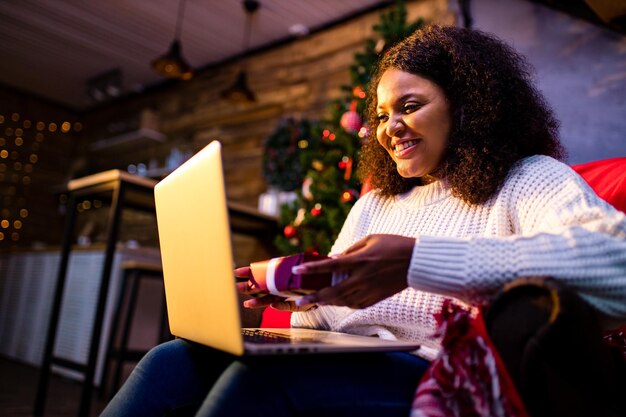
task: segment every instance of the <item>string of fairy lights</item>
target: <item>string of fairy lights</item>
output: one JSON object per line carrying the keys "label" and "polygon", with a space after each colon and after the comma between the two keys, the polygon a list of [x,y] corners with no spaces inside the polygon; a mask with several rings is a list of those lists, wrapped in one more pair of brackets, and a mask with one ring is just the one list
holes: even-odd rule
{"label": "string of fairy lights", "polygon": [[46,139],[54,135],[65,134],[82,130],[82,125],[78,122],[72,123],[68,121],[54,122],[34,121],[16,112],[6,114],[0,114],[0,194],[2,198],[2,208],[0,212],[0,242],[16,242],[20,241],[24,227],[32,213],[29,203],[29,189],[33,181],[33,174],[40,160],[40,150]]}

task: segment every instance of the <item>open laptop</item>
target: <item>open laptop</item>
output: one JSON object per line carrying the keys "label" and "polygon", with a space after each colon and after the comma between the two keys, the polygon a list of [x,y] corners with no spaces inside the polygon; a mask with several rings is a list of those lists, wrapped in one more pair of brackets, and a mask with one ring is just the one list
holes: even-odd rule
{"label": "open laptop", "polygon": [[213,141],[155,186],[156,210],[169,323],[173,335],[237,355],[250,354],[304,353],[415,350],[420,346],[415,343],[382,340],[378,338],[307,329],[243,329],[248,333],[252,333],[254,341],[244,341],[241,325],[239,300],[233,270],[234,265],[221,153],[221,143]]}

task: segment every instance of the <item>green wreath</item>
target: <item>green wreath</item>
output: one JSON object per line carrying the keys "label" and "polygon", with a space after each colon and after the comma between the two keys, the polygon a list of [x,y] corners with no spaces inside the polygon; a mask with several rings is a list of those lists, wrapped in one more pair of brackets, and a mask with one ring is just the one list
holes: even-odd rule
{"label": "green wreath", "polygon": [[300,188],[303,181],[303,168],[301,162],[301,156],[300,141],[307,140],[311,133],[311,123],[306,120],[297,121],[291,118],[281,121],[274,132],[264,140],[263,149],[262,174],[269,186],[271,186],[283,191],[292,191]]}

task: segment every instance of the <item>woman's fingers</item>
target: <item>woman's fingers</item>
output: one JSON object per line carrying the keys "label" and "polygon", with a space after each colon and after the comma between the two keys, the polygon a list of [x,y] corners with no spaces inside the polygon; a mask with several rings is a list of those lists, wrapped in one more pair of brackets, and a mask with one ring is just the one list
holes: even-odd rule
{"label": "woman's fingers", "polygon": [[293,301],[288,301],[284,299],[279,300],[281,301],[277,301],[270,304],[271,307],[277,310],[284,311],[297,312],[306,311],[317,307],[313,304],[308,304],[298,305]]}
{"label": "woman's fingers", "polygon": [[250,277],[250,272],[251,270],[249,266],[245,266],[247,267],[242,267],[234,269],[234,274],[235,278],[240,279],[249,279]]}
{"label": "woman's fingers", "polygon": [[267,295],[256,298],[249,299],[243,302],[243,306],[250,309],[261,308],[266,307],[275,302],[280,302],[281,298],[276,296],[270,295]]}
{"label": "woman's fingers", "polygon": [[247,300],[243,303],[244,307],[253,309],[258,308],[262,308],[270,306],[278,310],[295,312],[298,311],[306,311],[316,307],[314,304],[309,303],[301,305],[297,305],[294,301],[288,300],[282,297],[271,295],[266,295],[261,297]]}
{"label": "woman's fingers", "polygon": [[323,260],[304,263],[296,266],[292,268],[292,273],[297,274],[310,274],[336,272],[350,270],[358,261],[353,255],[344,255],[334,258],[330,258]]}

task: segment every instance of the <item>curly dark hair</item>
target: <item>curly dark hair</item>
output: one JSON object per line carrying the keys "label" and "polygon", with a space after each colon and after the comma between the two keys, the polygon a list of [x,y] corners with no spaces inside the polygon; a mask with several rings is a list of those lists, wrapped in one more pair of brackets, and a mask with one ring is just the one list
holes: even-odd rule
{"label": "curly dark hair", "polygon": [[524,157],[541,154],[563,159],[565,153],[558,136],[559,123],[540,92],[533,85],[530,67],[522,56],[495,36],[478,31],[446,26],[430,26],[419,30],[387,51],[379,63],[370,83],[367,107],[370,136],[361,153],[360,174],[362,178],[370,178],[372,185],[384,196],[393,196],[407,191],[421,183],[419,178],[403,178],[398,174],[395,162],[376,140],[376,127],[378,123],[376,116],[376,89],[383,73],[388,69],[393,68],[429,79],[441,88],[450,104],[452,121],[451,131],[441,165],[437,170],[451,188],[453,194],[471,205],[484,203],[499,190],[514,163]]}

